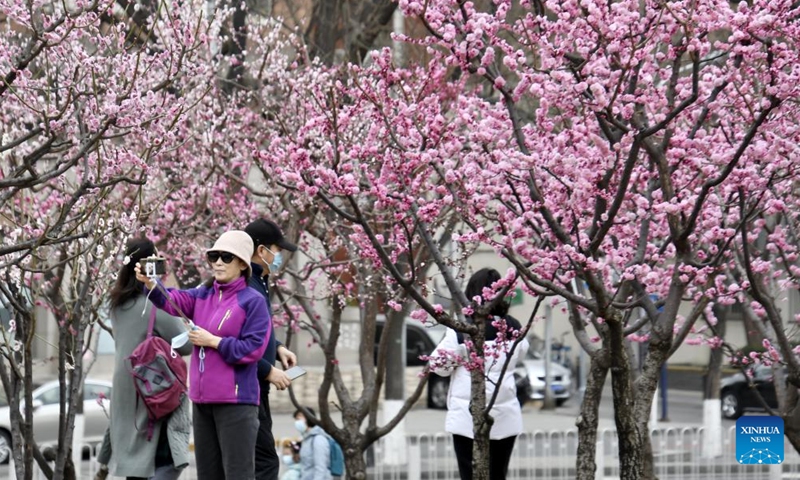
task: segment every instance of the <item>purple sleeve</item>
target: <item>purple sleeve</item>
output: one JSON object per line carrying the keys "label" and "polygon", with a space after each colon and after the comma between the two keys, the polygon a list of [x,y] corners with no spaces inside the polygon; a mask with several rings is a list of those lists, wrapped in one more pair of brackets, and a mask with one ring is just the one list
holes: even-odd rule
{"label": "purple sleeve", "polygon": [[245,320],[238,337],[223,337],[218,346],[219,353],[228,364],[244,364],[253,363],[261,359],[266,348],[272,330],[271,326],[272,320],[262,297],[251,296],[242,306],[245,312]]}
{"label": "purple sleeve", "polygon": [[148,293],[150,300],[155,306],[171,315],[180,317],[180,312],[174,307],[177,306],[183,314],[189,319],[193,319],[194,308],[196,299],[197,289],[188,290],[166,289],[168,295],[172,302],[168,301],[164,293],[163,286],[159,281],[158,285],[162,288],[156,288]]}

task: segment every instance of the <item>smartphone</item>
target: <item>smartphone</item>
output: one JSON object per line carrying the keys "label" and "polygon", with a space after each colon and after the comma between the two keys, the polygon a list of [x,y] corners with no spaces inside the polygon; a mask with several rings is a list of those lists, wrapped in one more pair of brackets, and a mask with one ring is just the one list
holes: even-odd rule
{"label": "smartphone", "polygon": [[299,377],[307,373],[306,372],[303,368],[302,368],[298,366],[295,366],[290,368],[284,372],[291,380],[294,380]]}

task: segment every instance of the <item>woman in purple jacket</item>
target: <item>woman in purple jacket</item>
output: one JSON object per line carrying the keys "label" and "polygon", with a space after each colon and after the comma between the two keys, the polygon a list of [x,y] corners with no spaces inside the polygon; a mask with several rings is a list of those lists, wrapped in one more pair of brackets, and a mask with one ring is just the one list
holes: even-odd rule
{"label": "woman in purple jacket", "polygon": [[247,279],[251,273],[250,261],[254,248],[250,236],[242,231],[233,230],[223,233],[206,255],[214,275],[213,282],[188,290],[167,289],[166,293],[136,267],[137,279],[143,282],[149,291],[149,297],[153,304],[173,315],[184,315],[193,321],[196,327],[189,332],[189,339],[194,346],[189,373],[189,396],[193,403],[193,424],[198,480],[254,480],[254,453],[258,426],[259,384],[257,376],[257,362],[262,356],[271,332],[271,319],[263,297],[255,289],[248,287]]}

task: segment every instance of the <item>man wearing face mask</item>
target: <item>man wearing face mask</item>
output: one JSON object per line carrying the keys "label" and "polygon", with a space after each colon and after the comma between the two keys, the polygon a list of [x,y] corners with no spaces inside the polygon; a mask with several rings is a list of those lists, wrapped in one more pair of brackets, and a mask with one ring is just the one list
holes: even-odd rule
{"label": "man wearing face mask", "polygon": [[[275,367],[275,363],[278,358],[285,369],[296,365],[297,361],[295,354],[278,342],[273,331],[262,359],[258,363],[258,377],[261,383],[261,404],[259,410],[259,429],[256,443],[255,462],[255,480],[278,480],[280,464],[272,431],[272,421],[268,396],[271,383],[279,390],[284,390],[290,385],[291,381],[282,370]],[[268,278],[270,273],[276,273],[281,267],[283,260],[283,251],[296,252],[297,246],[285,239],[279,227],[274,222],[264,219],[258,219],[248,224],[244,231],[252,238],[255,248],[251,261],[252,274],[248,283],[265,297],[268,310],[272,315],[272,309],[269,294]]]}

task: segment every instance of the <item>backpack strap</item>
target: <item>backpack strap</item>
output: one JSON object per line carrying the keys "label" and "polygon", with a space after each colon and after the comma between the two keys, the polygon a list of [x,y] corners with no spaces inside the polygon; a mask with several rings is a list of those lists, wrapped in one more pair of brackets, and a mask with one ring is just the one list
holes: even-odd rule
{"label": "backpack strap", "polygon": [[[308,436],[311,440],[312,458],[314,457],[314,439],[320,436],[324,438],[327,442],[329,446],[329,451],[328,470],[330,471],[332,464],[333,459],[332,458],[332,448],[329,443],[332,441],[332,437],[330,437],[326,431],[322,430],[321,433],[316,433]],[[338,476],[334,478],[339,478]]]}
{"label": "backpack strap", "polygon": [[156,316],[156,312],[157,308],[153,305],[150,305],[151,308],[149,320],[147,334],[147,338],[151,337],[153,336]]}

